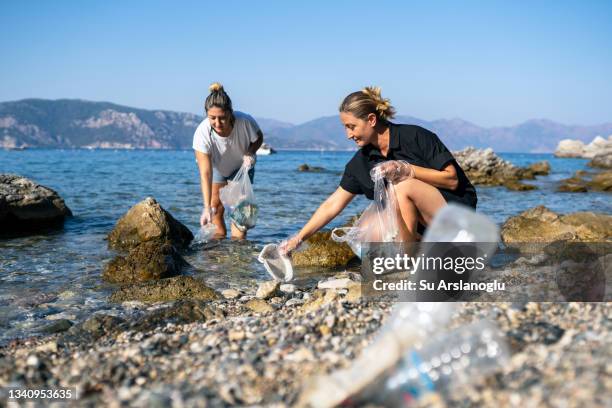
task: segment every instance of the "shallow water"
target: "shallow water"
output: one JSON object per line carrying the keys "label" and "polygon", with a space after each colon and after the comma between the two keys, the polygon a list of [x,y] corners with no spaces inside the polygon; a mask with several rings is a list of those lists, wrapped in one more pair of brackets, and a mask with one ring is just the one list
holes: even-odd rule
{"label": "shallow water", "polygon": [[[34,333],[53,319],[64,318],[80,320],[99,310],[122,314],[122,306],[109,304],[105,300],[115,286],[103,282],[100,277],[104,264],[114,256],[107,248],[105,237],[120,217],[133,205],[147,196],[151,196],[196,234],[201,206],[198,174],[192,151],[25,150],[21,151],[0,151],[0,173],[14,173],[25,176],[58,191],[75,215],[65,222],[64,229],[46,234],[0,241],[0,342]],[[249,232],[249,240],[245,242],[222,241],[193,247],[184,258],[194,267],[187,272],[205,278],[206,282],[215,288],[242,287],[254,284],[255,280],[268,278],[264,268],[254,259],[264,244],[279,241],[298,230],[323,200],[337,188],[344,166],[351,156],[351,152],[282,152],[275,155],[259,157],[254,187],[259,207],[258,226]],[[527,192],[510,192],[503,188],[478,188],[479,210],[501,223],[509,217],[531,207],[542,204],[558,212],[588,211],[612,212],[609,195],[601,193],[554,193],[555,183],[585,166],[587,159],[559,159],[543,154],[501,154],[505,159],[522,166],[541,160],[549,160],[552,166],[552,174],[527,183],[536,184],[540,189]],[[330,226],[337,226],[345,222],[347,217],[363,209],[369,202],[358,196]],[[296,168],[303,163],[324,167],[326,171],[319,173],[299,173]],[[325,272],[311,269],[300,273],[307,278],[320,276]]]}

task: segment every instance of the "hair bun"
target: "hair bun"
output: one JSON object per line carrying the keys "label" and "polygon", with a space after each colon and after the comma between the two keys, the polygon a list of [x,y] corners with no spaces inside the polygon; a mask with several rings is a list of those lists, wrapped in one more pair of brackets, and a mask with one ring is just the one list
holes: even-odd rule
{"label": "hair bun", "polygon": [[222,91],[223,89],[223,88],[222,84],[218,83],[219,82],[214,82],[209,86],[209,90],[211,93],[214,92]]}
{"label": "hair bun", "polygon": [[376,107],[375,108],[379,116],[383,119],[388,119],[392,118],[395,114],[394,110],[390,103],[390,100],[382,97],[381,92],[381,88],[376,86],[368,86],[362,89],[362,93],[368,97]]}

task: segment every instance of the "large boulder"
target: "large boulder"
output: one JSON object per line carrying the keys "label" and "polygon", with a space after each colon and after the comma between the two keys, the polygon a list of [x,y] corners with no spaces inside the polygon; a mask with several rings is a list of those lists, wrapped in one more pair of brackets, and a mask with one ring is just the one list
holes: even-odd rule
{"label": "large boulder", "polygon": [[603,171],[597,174],[593,175],[591,179],[588,183],[589,188],[594,191],[601,191],[612,192],[612,169],[607,171]]}
{"label": "large boulder", "polygon": [[131,249],[126,257],[122,256],[118,256],[107,265],[103,273],[103,278],[108,281],[114,283],[132,283],[171,277],[180,274],[181,267],[187,263],[184,260],[174,247],[168,242],[164,243],[160,243],[156,241],[147,241]]}
{"label": "large boulder", "polygon": [[606,139],[600,136],[596,136],[589,144],[585,145],[582,141],[578,140],[565,139],[560,141],[554,153],[555,157],[584,158],[593,158],[599,155],[612,154],[612,134]]}
{"label": "large boulder", "polygon": [[164,244],[167,240],[177,248],[186,248],[194,237],[189,229],[174,218],[151,197],[148,197],[132,207],[117,223],[115,227],[108,236],[109,247],[113,249],[122,250],[128,250],[138,245],[143,242],[154,241]]}
{"label": "large boulder", "polygon": [[0,235],[9,235],[33,233],[51,227],[62,226],[65,217],[73,215],[57,192],[47,187],[38,184],[27,178],[11,174],[0,174]]}
{"label": "large boulder", "polygon": [[345,266],[355,257],[354,253],[346,243],[338,243],[332,240],[330,231],[321,231],[312,235],[307,241],[304,249],[294,252],[292,256],[293,266],[299,266],[338,267]]}
{"label": "large boulder", "polygon": [[123,287],[111,294],[110,298],[110,302],[138,301],[151,303],[154,302],[166,302],[184,299],[199,300],[213,300],[220,299],[220,295],[213,289],[205,285],[201,280],[188,276],[178,276],[176,277],[129,285]]}
{"label": "large boulder", "polygon": [[577,158],[582,157],[584,149],[584,144],[581,140],[563,139],[558,144],[555,150],[554,154],[556,157]]}
{"label": "large boulder", "polygon": [[558,214],[543,206],[539,206],[527,210],[517,216],[509,218],[502,226],[501,236],[504,243],[545,243],[557,241],[576,241],[595,242],[612,240],[612,216],[590,212],[580,212],[564,215]]}
{"label": "large boulder", "polygon": [[520,183],[518,180],[525,179],[534,179],[536,174],[543,174],[546,165],[542,163],[538,163],[535,169],[518,167],[496,155],[491,148],[481,149],[477,149],[473,147],[468,147],[460,151],[453,152],[454,157],[466,174],[471,183],[475,185],[494,186],[505,186],[510,189],[520,191],[536,189],[536,187]]}
{"label": "large boulder", "polygon": [[592,167],[597,168],[608,169],[612,169],[612,151],[604,153],[600,153],[593,157],[593,159],[588,163],[587,164]]}
{"label": "large boulder", "polygon": [[550,173],[551,167],[549,162],[545,160],[543,161],[537,162],[532,164],[527,167],[532,171],[533,175],[547,175]]}
{"label": "large boulder", "polygon": [[600,136],[596,136],[589,144],[585,146],[582,157],[591,159],[599,155],[612,154],[612,135],[610,135],[607,140]]}

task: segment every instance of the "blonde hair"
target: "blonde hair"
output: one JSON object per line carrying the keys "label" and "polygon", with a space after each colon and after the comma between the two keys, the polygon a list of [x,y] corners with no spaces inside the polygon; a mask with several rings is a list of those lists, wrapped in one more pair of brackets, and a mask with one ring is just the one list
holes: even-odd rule
{"label": "blonde hair", "polygon": [[205,101],[204,107],[206,112],[213,107],[217,107],[221,109],[229,115],[230,122],[233,127],[235,121],[235,117],[233,111],[232,102],[229,96],[225,91],[223,85],[217,82],[213,82],[209,87],[210,94],[208,96]]}
{"label": "blonde hair", "polygon": [[389,99],[381,97],[381,87],[369,86],[360,91],[354,92],[345,97],[339,108],[339,111],[349,113],[360,119],[366,120],[369,114],[375,114],[377,118],[386,121],[393,118],[396,112]]}

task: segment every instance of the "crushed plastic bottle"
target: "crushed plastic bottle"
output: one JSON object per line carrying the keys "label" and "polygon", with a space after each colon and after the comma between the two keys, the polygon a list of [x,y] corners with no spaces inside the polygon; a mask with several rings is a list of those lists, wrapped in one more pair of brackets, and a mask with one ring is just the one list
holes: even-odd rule
{"label": "crushed plastic bottle", "polygon": [[408,350],[393,370],[371,386],[361,395],[350,399],[354,403],[368,402],[389,407],[408,407],[427,394],[434,392],[447,399],[462,385],[473,383],[503,367],[509,360],[508,348],[498,328],[491,322],[484,320],[433,336],[422,348]]}
{"label": "crushed plastic bottle", "polygon": [[344,402],[353,395],[360,395],[379,379],[384,377],[397,363],[401,358],[406,350],[415,345],[424,341],[435,333],[446,327],[456,308],[454,303],[433,302],[425,303],[399,303],[375,339],[347,369],[339,370],[329,375],[318,377],[302,395],[297,405],[307,407],[333,407]]}

